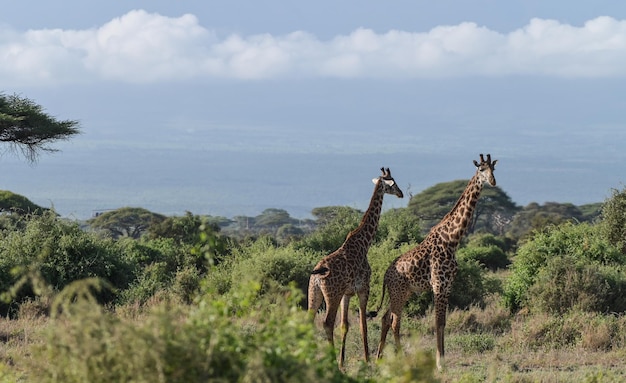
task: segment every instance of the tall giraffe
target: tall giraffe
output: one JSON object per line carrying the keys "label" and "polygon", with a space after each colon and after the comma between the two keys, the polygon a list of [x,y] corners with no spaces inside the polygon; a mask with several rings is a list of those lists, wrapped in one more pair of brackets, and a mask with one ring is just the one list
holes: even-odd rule
{"label": "tall giraffe", "polygon": [[326,316],[324,322],[324,327],[328,341],[334,346],[333,337],[334,327],[338,309],[341,303],[341,318],[342,342],[339,366],[342,367],[345,359],[345,350],[346,338],[349,326],[348,321],[349,300],[354,294],[358,295],[360,310],[360,327],[363,343],[365,360],[369,362],[369,350],[367,340],[366,309],[369,297],[371,269],[367,259],[367,253],[376,233],[380,216],[384,194],[392,194],[403,199],[403,194],[392,177],[389,169],[381,168],[382,175],[372,180],[376,185],[368,207],[358,227],[349,233],[341,247],[321,260],[313,269],[308,288],[308,311],[312,319],[324,300],[326,304]]}
{"label": "tall giraffe", "polygon": [[457,271],[456,250],[470,222],[484,184],[497,185],[493,174],[497,160],[491,161],[491,156],[487,153],[487,160],[480,153],[480,163],[474,160],[477,170],[453,208],[439,223],[432,228],[424,240],[416,247],[403,254],[394,260],[387,270],[384,277],[382,298],[378,311],[369,314],[374,317],[382,307],[386,287],[389,293],[389,305],[382,319],[380,342],[378,346],[377,357],[381,358],[389,328],[392,327],[397,352],[401,349],[400,336],[401,313],[404,305],[413,292],[421,292],[432,288],[435,303],[437,350],[436,359],[437,368],[441,371],[444,360],[444,333],[446,321],[446,313],[453,280]]}

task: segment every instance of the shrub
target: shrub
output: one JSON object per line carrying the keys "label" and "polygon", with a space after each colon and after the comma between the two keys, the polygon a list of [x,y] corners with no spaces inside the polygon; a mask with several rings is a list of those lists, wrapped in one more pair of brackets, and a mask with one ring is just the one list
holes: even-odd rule
{"label": "shrub", "polygon": [[304,311],[297,309],[296,302],[301,299],[301,293],[296,288],[279,288],[263,295],[260,294],[260,285],[253,282],[242,285],[226,296],[205,292],[193,308],[165,302],[158,306],[138,320],[121,319],[104,310],[91,299],[86,291],[75,294],[62,294],[56,304],[62,308],[47,331],[47,341],[34,344],[31,358],[26,360],[30,380],[40,382],[197,382],[202,381],[301,382],[320,381],[347,382],[356,381],[337,370],[335,358],[327,343],[317,341],[314,330]]}
{"label": "shrub", "polygon": [[142,304],[146,302],[158,292],[169,290],[173,276],[172,272],[168,271],[168,265],[164,262],[155,262],[142,268],[135,281],[126,289],[120,292],[116,303],[121,304],[126,304],[137,303]]}
{"label": "shrub", "polygon": [[510,263],[510,262],[503,250],[499,247],[494,245],[484,246],[471,246],[467,246],[459,249],[457,253],[457,258],[469,261],[474,261],[487,268],[493,271],[507,267]]}
{"label": "shrub", "polygon": [[618,248],[622,253],[626,255],[626,187],[620,191],[614,189],[610,198],[606,200],[602,208],[602,225],[603,233],[609,242]]}
{"label": "shrub", "polygon": [[576,311],[571,311],[565,314],[538,314],[529,316],[525,321],[513,321],[510,340],[517,343],[525,349],[539,350],[560,349],[572,346],[580,346],[588,350],[607,350],[624,348],[626,341],[626,317]]}
{"label": "shrub", "polygon": [[302,291],[306,293],[311,272],[316,261],[313,255],[303,250],[295,250],[292,246],[280,247],[269,246],[261,251],[247,258],[238,260],[232,267],[231,272],[232,286],[246,282],[253,279],[259,281],[262,285],[262,291],[267,291],[267,289],[273,282],[283,286],[293,283]]}
{"label": "shrub", "polygon": [[464,353],[468,354],[471,353],[483,353],[494,349],[495,345],[495,337],[493,334],[483,333],[471,333],[469,334],[463,334],[451,336],[448,341],[451,349],[458,348]]}
{"label": "shrub", "polygon": [[387,211],[381,215],[378,229],[376,236],[376,241],[390,241],[393,246],[397,247],[403,244],[414,244],[419,243],[422,239],[419,217],[410,210],[406,208],[396,209]]}
{"label": "shrub", "polygon": [[[75,223],[59,219],[54,212],[49,211],[40,216],[32,216],[28,217],[23,228],[17,226],[12,230],[6,230],[2,233],[3,239],[0,243],[0,282],[2,291],[12,290],[5,298],[18,301],[26,297],[42,294],[49,288],[58,291],[71,282],[85,278],[94,277],[105,279],[118,288],[125,288],[133,278],[133,267],[122,258],[112,239],[103,238],[94,233],[86,233]],[[102,298],[109,300],[114,296],[107,292]]]}
{"label": "shrub", "polygon": [[529,290],[529,306],[550,313],[564,313],[572,309],[583,311],[614,312],[623,312],[626,308],[626,298],[623,294],[626,290],[626,277],[619,273],[612,272],[616,269],[610,266],[602,266],[579,260],[569,256],[555,258],[548,261],[545,267],[540,269],[536,281]]}
{"label": "shrub", "polygon": [[473,260],[457,259],[458,265],[458,271],[453,282],[453,286],[449,301],[450,308],[466,308],[472,305],[476,305],[483,306],[485,297],[489,292],[486,287],[491,286],[485,282],[485,271],[478,262]]}
{"label": "shrub", "polygon": [[475,260],[483,266],[490,270],[495,271],[499,269],[506,268],[511,263],[506,252],[511,249],[510,239],[487,233],[475,233],[467,237],[467,243],[457,251],[457,257],[461,259],[470,260]]}
{"label": "shrub", "polygon": [[[345,240],[347,235],[358,226],[363,216],[363,212],[353,208],[336,206],[338,207],[317,208],[313,210],[313,214],[320,216],[318,227],[314,232],[304,238],[296,244],[296,248],[305,248],[313,251],[327,254],[334,251],[340,247]],[[322,217],[320,211],[324,211]]]}
{"label": "shrub", "polygon": [[540,272],[548,263],[549,259],[567,256],[579,263],[586,263],[596,265],[625,265],[626,256],[605,240],[597,226],[586,223],[577,224],[567,223],[559,226],[552,226],[536,234],[527,242],[520,247],[512,267],[512,274],[505,286],[504,297],[506,305],[515,311],[527,304],[528,292],[535,283]]}

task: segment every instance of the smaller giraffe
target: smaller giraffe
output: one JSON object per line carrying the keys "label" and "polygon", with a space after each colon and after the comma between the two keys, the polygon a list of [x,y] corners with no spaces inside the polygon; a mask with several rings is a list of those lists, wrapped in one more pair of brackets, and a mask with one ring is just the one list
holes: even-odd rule
{"label": "smaller giraffe", "polygon": [[444,334],[448,301],[454,278],[457,272],[456,250],[471,221],[473,213],[484,184],[497,185],[493,174],[497,160],[491,161],[491,156],[487,153],[487,160],[480,153],[480,163],[474,160],[477,171],[452,209],[439,223],[432,228],[424,240],[416,247],[403,254],[394,260],[387,270],[384,277],[382,298],[377,311],[369,313],[370,317],[375,316],[382,307],[386,288],[389,294],[389,305],[382,317],[381,338],[378,346],[377,357],[381,358],[389,328],[392,328],[395,340],[396,351],[400,351],[400,329],[402,309],[411,294],[431,289],[434,294],[437,347],[436,362],[438,370],[442,369],[444,357]]}
{"label": "smaller giraffe", "polygon": [[326,314],[324,322],[324,327],[328,341],[334,348],[333,333],[338,309],[341,303],[341,315],[342,343],[340,355],[339,366],[344,367],[346,338],[349,326],[348,321],[349,302],[351,297],[357,293],[360,307],[360,327],[363,343],[365,360],[369,362],[369,350],[367,340],[366,310],[370,291],[371,269],[367,259],[367,253],[377,230],[384,194],[392,194],[403,199],[403,194],[392,177],[389,169],[380,168],[383,174],[378,178],[372,180],[376,185],[368,207],[358,227],[349,233],[341,247],[321,260],[314,268],[311,274],[308,290],[308,311],[312,319],[324,300],[326,304]]}

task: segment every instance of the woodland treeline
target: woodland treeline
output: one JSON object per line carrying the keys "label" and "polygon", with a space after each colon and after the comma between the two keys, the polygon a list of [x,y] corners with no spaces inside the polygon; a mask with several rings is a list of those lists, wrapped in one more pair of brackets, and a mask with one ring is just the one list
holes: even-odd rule
{"label": "woodland treeline", "polygon": [[[85,222],[70,221],[59,218],[54,211],[35,205],[25,197],[3,190],[0,195],[2,238],[0,245],[0,288],[11,293],[0,314],[12,315],[22,301],[33,299],[41,294],[39,284],[58,292],[71,282],[85,278],[98,277],[110,283],[115,293],[102,293],[104,301],[119,303],[145,302],[162,291],[177,294],[186,302],[191,302],[203,278],[228,279],[232,270],[220,273],[220,267],[243,267],[235,264],[241,260],[240,252],[248,254],[246,262],[285,262],[288,272],[276,281],[285,286],[293,281],[304,293],[310,269],[321,257],[337,249],[343,242],[347,234],[359,224],[364,212],[354,208],[343,206],[318,207],[312,210],[313,219],[294,219],[286,210],[271,208],[254,217],[240,216],[232,218],[198,215],[188,212],[182,216],[166,216],[140,208],[126,207],[100,213]],[[547,228],[567,224],[574,226],[585,224],[592,226],[601,220],[604,203],[576,206],[569,203],[532,203],[523,207],[516,205],[500,187],[486,187],[482,194],[466,239],[459,251],[478,262],[469,273],[480,274],[480,268],[495,269],[508,267],[522,244]],[[435,185],[411,197],[407,207],[388,210],[382,214],[375,244],[396,250],[419,242],[432,226],[450,210],[465,187],[467,180],[456,180]],[[484,291],[474,295],[466,289],[467,297],[460,298],[460,306],[480,302]],[[294,259],[263,259],[268,246]],[[283,273],[287,271],[269,267],[263,273]],[[228,281],[223,281],[220,292],[225,292]],[[258,245],[265,249],[253,254]],[[306,256],[295,257],[300,252]]]}

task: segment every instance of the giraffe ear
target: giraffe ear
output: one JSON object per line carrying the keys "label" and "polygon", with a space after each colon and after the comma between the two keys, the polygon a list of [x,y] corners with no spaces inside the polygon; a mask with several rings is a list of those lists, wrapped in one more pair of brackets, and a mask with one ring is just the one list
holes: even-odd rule
{"label": "giraffe ear", "polygon": [[498,161],[499,160],[494,160],[492,163],[492,168],[496,169],[495,168],[495,166]]}
{"label": "giraffe ear", "polygon": [[392,186],[396,183],[392,180],[384,180],[384,181],[388,186]]}
{"label": "giraffe ear", "polygon": [[376,183],[377,185],[379,178],[373,178],[372,181],[375,185]]}

